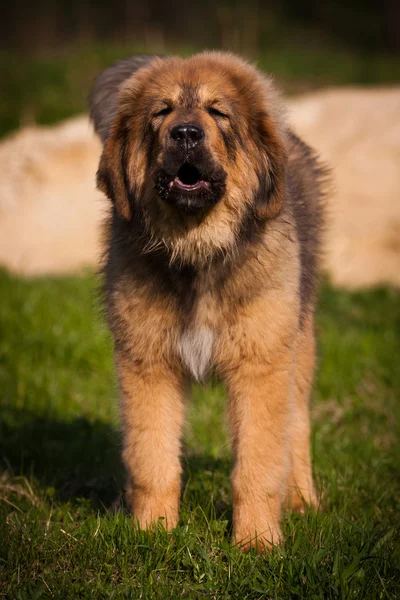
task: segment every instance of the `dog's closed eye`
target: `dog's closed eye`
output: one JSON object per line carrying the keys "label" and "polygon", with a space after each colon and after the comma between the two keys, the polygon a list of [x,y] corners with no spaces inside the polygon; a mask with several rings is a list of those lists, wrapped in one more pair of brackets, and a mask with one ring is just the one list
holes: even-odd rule
{"label": "dog's closed eye", "polygon": [[229,119],[229,115],[225,113],[219,109],[214,106],[210,106],[206,108],[208,109],[207,110],[210,115],[214,117],[226,119]]}
{"label": "dog's closed eye", "polygon": [[153,118],[157,118],[162,116],[166,116],[170,114],[171,113],[173,109],[169,106],[165,106],[165,107],[153,114]]}

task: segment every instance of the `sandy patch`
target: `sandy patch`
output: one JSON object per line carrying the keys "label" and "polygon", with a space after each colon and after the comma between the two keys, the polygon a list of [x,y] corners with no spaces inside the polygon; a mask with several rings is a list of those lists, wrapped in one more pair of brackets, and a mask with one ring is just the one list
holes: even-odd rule
{"label": "sandy patch", "polygon": [[58,273],[76,270],[86,265],[96,264],[99,256],[99,223],[108,203],[95,188],[95,178],[100,152],[100,144],[95,137],[86,117],[77,117],[54,127],[27,128],[5,139],[0,145],[0,163],[2,167],[2,176],[0,182],[0,263],[15,272],[30,275]]}
{"label": "sandy patch", "polygon": [[291,121],[296,131],[310,144],[318,150],[322,158],[332,167],[336,191],[329,200],[324,263],[334,283],[351,288],[370,286],[379,283],[392,283],[400,285],[400,87],[390,89],[332,89],[304,96],[289,103]]}

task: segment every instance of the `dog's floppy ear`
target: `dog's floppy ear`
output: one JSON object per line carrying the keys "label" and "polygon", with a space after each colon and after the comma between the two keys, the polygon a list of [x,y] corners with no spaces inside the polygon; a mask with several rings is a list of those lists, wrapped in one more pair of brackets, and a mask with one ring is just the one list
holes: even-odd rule
{"label": "dog's floppy ear", "polygon": [[95,80],[91,91],[89,95],[90,119],[92,120],[96,132],[105,144],[109,134],[112,121],[116,113],[118,105],[118,96],[121,85],[139,69],[147,65],[157,57],[157,55],[135,55],[127,59],[117,61],[101,73]]}
{"label": "dog's floppy ear", "polygon": [[[108,68],[97,77],[89,97],[90,111],[90,117],[93,122],[95,130],[103,142],[103,150],[97,174],[97,186],[102,191],[114,202],[120,215],[127,220],[131,219],[133,191],[129,187],[127,169],[130,161],[129,150],[129,134],[126,116],[120,113],[119,100],[121,88],[126,80],[130,78],[140,69],[147,66],[154,60],[161,57],[154,55],[136,55],[125,60],[118,61]],[[139,156],[135,155],[135,161]]]}
{"label": "dog's floppy ear", "polygon": [[272,219],[280,213],[285,199],[285,188],[286,168],[288,159],[286,145],[287,131],[285,121],[285,113],[280,95],[275,88],[271,80],[263,78],[263,85],[266,102],[264,110],[258,112],[256,123],[259,154],[261,160],[258,171],[259,187],[256,197],[256,209],[258,216],[262,219]]}
{"label": "dog's floppy ear", "polygon": [[97,187],[115,204],[119,215],[128,221],[131,217],[131,197],[133,194],[129,188],[129,184],[127,176],[128,152],[128,133],[126,127],[122,119],[118,119],[118,122],[113,124],[112,130],[108,132],[101,157],[99,166],[96,177]]}
{"label": "dog's floppy ear", "polygon": [[265,130],[263,137],[262,159],[259,172],[259,188],[256,197],[256,209],[258,216],[262,219],[271,219],[277,216],[280,212],[284,203],[285,193],[285,180],[287,159],[287,155],[283,140],[279,140],[272,130]]}

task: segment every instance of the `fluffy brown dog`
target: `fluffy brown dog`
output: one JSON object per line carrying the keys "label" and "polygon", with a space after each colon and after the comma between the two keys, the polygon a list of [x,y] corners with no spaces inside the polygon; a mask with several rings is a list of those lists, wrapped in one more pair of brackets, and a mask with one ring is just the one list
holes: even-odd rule
{"label": "fluffy brown dog", "polygon": [[188,59],[138,56],[113,65],[97,79],[91,98],[91,115],[104,147],[97,176],[99,188],[112,200],[112,213],[109,219],[105,273],[109,323],[114,337],[124,441],[123,457],[129,478],[127,501],[141,527],[149,527],[163,517],[169,530],[178,523],[181,473],[180,440],[189,380],[202,380],[211,369],[225,382],[229,399],[229,415],[235,459],[233,475],[233,542],[246,549],[253,545],[262,550],[281,540],[281,508],[286,499],[295,510],[316,502],[310,463],[308,403],[314,368],[313,316],[315,300],[315,280],[324,174],[312,151],[287,128],[280,98],[270,81],[246,62],[230,54],[209,51]]}

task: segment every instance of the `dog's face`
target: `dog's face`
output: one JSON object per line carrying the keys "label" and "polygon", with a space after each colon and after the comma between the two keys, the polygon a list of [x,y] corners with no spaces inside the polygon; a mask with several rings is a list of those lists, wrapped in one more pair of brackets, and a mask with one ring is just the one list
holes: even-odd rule
{"label": "dog's face", "polygon": [[175,83],[168,70],[168,76],[161,79],[161,89],[165,92],[160,98],[160,87],[154,84],[150,87],[148,100],[149,112],[144,118],[150,123],[149,142],[152,146],[152,156],[150,161],[154,168],[150,175],[151,180],[161,199],[183,215],[200,215],[208,211],[222,199],[225,193],[228,168],[226,157],[227,149],[223,142],[223,136],[229,136],[230,106],[220,94],[213,94],[211,84],[203,85],[187,72],[177,77]]}
{"label": "dog's face", "polygon": [[173,257],[185,262],[203,262],[218,250],[228,251],[235,244],[242,224],[251,211],[253,218],[261,220],[275,217],[280,211],[284,195],[284,176],[286,157],[284,142],[285,134],[279,101],[271,83],[248,64],[230,55],[219,53],[204,53],[185,60],[179,58],[155,59],[126,80],[121,86],[117,103],[106,138],[98,175],[99,186],[114,201],[121,216],[126,219],[134,219],[137,210],[142,211],[151,242],[148,248],[164,245]]}

